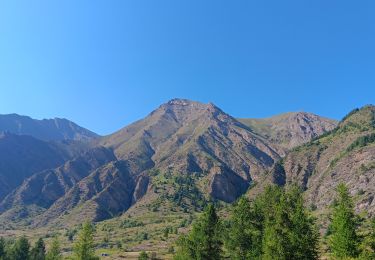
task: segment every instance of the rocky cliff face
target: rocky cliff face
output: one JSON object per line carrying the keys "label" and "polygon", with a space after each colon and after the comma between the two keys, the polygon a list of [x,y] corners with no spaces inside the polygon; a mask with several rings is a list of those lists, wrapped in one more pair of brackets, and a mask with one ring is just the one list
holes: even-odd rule
{"label": "rocky cliff face", "polygon": [[[6,176],[10,176],[5,169],[11,169],[16,162],[12,161],[0,174],[0,184],[7,188],[3,193],[4,199],[0,200],[0,223],[23,223],[29,226],[37,226],[80,223],[84,219],[98,221],[114,217],[125,212],[134,205],[140,203],[149,210],[169,201],[172,208],[186,208],[188,204],[194,209],[200,209],[206,200],[211,198],[227,202],[233,202],[246,191],[251,184],[270,182],[283,185],[292,179],[299,180],[304,185],[308,185],[308,177],[313,166],[308,166],[320,160],[321,147],[315,152],[306,152],[306,158],[302,158],[298,161],[306,170],[306,174],[294,173],[294,152],[285,159],[284,166],[276,164],[292,146],[305,142],[334,127],[336,122],[305,113],[290,114],[262,121],[262,123],[245,120],[238,121],[211,103],[207,104],[180,99],[174,99],[162,105],[145,118],[134,123],[109,136],[94,139],[84,145],[80,142],[68,141],[50,143],[38,140],[30,136],[10,135],[17,139],[33,140],[30,147],[23,151],[23,146],[13,142],[1,149],[2,141],[0,137],[0,153],[8,147],[13,152],[21,152],[26,154],[25,158],[29,171],[20,171],[19,179],[11,186],[7,186],[10,182]],[[45,150],[39,156],[37,152],[39,146]],[[35,156],[28,159],[29,154]],[[48,157],[47,163],[42,161]],[[39,167],[34,168],[33,163]]]}
{"label": "rocky cliff face", "polygon": [[251,128],[254,132],[268,140],[272,143],[280,147],[280,154],[284,155],[291,149],[301,145],[333,129],[337,126],[337,121],[318,116],[314,114],[303,112],[296,112],[292,113],[287,113],[264,119],[240,119],[238,120]]}
{"label": "rocky cliff face", "polygon": [[154,168],[164,171],[173,171],[177,173],[191,173],[198,172],[209,176],[209,185],[208,189],[213,197],[230,203],[246,190],[250,183],[265,171],[271,168],[273,163],[280,158],[270,142],[259,137],[250,131],[247,127],[212,104],[205,104],[184,100],[171,100],[154,111],[146,118],[131,125],[110,136],[104,138],[100,144],[114,149],[117,157],[129,162],[132,172],[141,172]]}
{"label": "rocky cliff face", "polygon": [[313,141],[295,149],[286,156],[283,161],[283,166],[286,173],[286,184],[297,183],[306,190],[306,199],[314,208],[323,209],[330,205],[334,197],[335,187],[340,183],[346,183],[356,202],[356,209],[359,211],[366,210],[373,214],[375,213],[375,202],[373,201],[375,194],[374,186],[375,182],[375,106],[366,106],[349,114],[344,120],[340,122],[337,128]]}

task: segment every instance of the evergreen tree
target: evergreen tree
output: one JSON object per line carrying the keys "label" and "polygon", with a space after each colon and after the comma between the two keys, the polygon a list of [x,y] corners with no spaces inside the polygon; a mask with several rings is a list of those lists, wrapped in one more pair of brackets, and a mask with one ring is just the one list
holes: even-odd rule
{"label": "evergreen tree", "polygon": [[232,259],[242,260],[255,258],[260,256],[261,254],[262,226],[261,227],[262,219],[262,215],[254,202],[252,206],[246,198],[242,197],[239,200],[233,208],[230,220],[230,226],[228,232],[228,236],[226,240],[226,247]]}
{"label": "evergreen tree", "polygon": [[13,246],[11,251],[10,254],[10,258],[13,260],[29,260],[29,253],[30,245],[28,240],[23,236],[17,240]]}
{"label": "evergreen tree", "polygon": [[142,251],[139,256],[138,259],[139,260],[148,260],[149,259],[148,254],[144,251]]}
{"label": "evergreen tree", "polygon": [[374,217],[371,221],[370,225],[369,232],[364,239],[364,240],[361,246],[361,254],[359,258],[364,260],[368,260],[375,259],[375,219]]}
{"label": "evergreen tree", "polygon": [[287,231],[288,231],[285,227],[285,220],[287,220],[287,213],[284,208],[286,203],[285,198],[283,191],[280,187],[270,186],[266,188],[265,193],[261,195],[261,200],[263,204],[264,208],[264,231],[262,243],[263,259],[281,259],[279,260],[287,259],[289,247],[289,244]]}
{"label": "evergreen tree", "polygon": [[179,250],[175,258],[176,259],[186,259],[209,260],[217,260],[221,259],[221,251],[222,241],[220,233],[220,222],[219,218],[216,213],[215,207],[210,203],[206,208],[203,213],[198,220],[194,223],[191,231],[188,235],[181,238],[178,242]]}
{"label": "evergreen tree", "polygon": [[316,229],[314,219],[310,217],[305,208],[301,190],[297,186],[292,186],[286,191],[279,187],[268,187],[260,199],[264,209],[264,225],[263,242],[262,246],[263,250],[263,254],[262,258],[267,259],[318,259],[318,233]]}
{"label": "evergreen tree", "polygon": [[288,232],[289,242],[290,249],[288,259],[318,259],[318,252],[319,234],[317,230],[315,225],[315,221],[307,212],[304,206],[304,201],[302,195],[302,191],[297,186],[293,186],[286,192],[288,213],[289,228]]}
{"label": "evergreen tree", "polygon": [[1,237],[0,240],[0,260],[4,259],[6,255],[5,241],[3,237]]}
{"label": "evergreen tree", "polygon": [[44,260],[45,258],[45,246],[44,242],[42,238],[39,238],[37,242],[35,244],[34,249],[33,247],[30,253],[30,259],[33,260]]}
{"label": "evergreen tree", "polygon": [[338,197],[334,206],[330,228],[331,234],[329,240],[329,246],[332,253],[334,257],[339,258],[343,258],[356,257],[358,254],[358,250],[359,240],[356,232],[357,224],[357,218],[354,212],[354,208],[353,204],[352,199],[347,188],[344,184],[340,184],[337,189]]}
{"label": "evergreen tree", "polygon": [[88,260],[99,259],[99,258],[95,256],[94,242],[93,238],[94,234],[94,228],[92,224],[88,222],[85,222],[82,227],[78,235],[78,238],[74,246],[74,254],[77,260]]}
{"label": "evergreen tree", "polygon": [[52,241],[52,243],[50,248],[46,256],[46,260],[61,260],[62,258],[60,246],[60,244],[57,236],[55,236]]}

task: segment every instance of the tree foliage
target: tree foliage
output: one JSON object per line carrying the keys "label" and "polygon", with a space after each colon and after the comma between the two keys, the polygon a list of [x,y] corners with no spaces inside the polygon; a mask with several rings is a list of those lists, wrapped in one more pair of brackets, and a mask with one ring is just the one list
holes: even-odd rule
{"label": "tree foliage", "polygon": [[358,223],[357,218],[354,212],[354,206],[351,197],[347,188],[344,184],[340,184],[337,188],[337,198],[334,207],[332,216],[332,220],[330,226],[330,230],[331,234],[329,240],[329,245],[331,253],[337,258],[341,258],[356,257],[358,254],[359,239],[356,231]]}
{"label": "tree foliage", "polygon": [[209,260],[217,260],[221,259],[222,247],[222,240],[220,232],[221,228],[220,221],[215,209],[214,205],[209,204],[204,211],[200,217],[193,225],[191,232],[187,235],[180,238],[178,242],[179,249],[176,254],[175,259],[186,259]]}
{"label": "tree foliage", "polygon": [[99,258],[95,256],[94,239],[94,228],[92,224],[88,222],[85,222],[82,227],[78,235],[78,238],[74,246],[74,254],[77,260],[90,260],[97,259]]}
{"label": "tree foliage", "polygon": [[35,245],[32,249],[30,253],[30,259],[33,260],[43,260],[45,259],[45,255],[46,251],[45,248],[45,244],[42,238],[39,238],[35,244]]}
{"label": "tree foliage", "polygon": [[62,258],[60,246],[60,243],[57,237],[58,236],[55,236],[52,241],[52,243],[50,248],[46,256],[46,260],[61,260]]}

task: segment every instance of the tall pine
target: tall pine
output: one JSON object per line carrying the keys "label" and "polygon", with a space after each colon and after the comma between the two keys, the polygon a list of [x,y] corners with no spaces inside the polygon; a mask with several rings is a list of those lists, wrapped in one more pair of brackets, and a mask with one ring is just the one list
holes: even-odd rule
{"label": "tall pine", "polygon": [[57,236],[55,236],[52,241],[51,247],[50,248],[46,256],[46,260],[61,260],[62,258],[60,246],[60,243]]}
{"label": "tall pine", "polygon": [[17,240],[16,241],[12,248],[10,255],[10,258],[13,260],[28,260],[30,259],[29,254],[30,245],[29,242],[26,237],[23,236]]}
{"label": "tall pine", "polygon": [[211,204],[206,207],[203,213],[200,217],[193,225],[192,229],[189,234],[181,238],[178,243],[179,249],[174,259],[185,259],[208,260],[217,260],[221,259],[222,245],[222,240],[220,231],[221,229],[220,221],[214,206]]}
{"label": "tall pine", "polygon": [[45,259],[45,255],[46,251],[45,248],[45,244],[42,238],[39,238],[35,244],[35,245],[32,249],[30,253],[30,259],[33,260],[43,260]]}
{"label": "tall pine", "polygon": [[344,258],[355,257],[358,255],[358,251],[359,239],[356,232],[357,224],[357,218],[354,212],[354,207],[352,199],[347,188],[344,184],[340,184],[337,188],[337,198],[334,207],[333,211],[331,224],[329,229],[331,233],[329,240],[329,246],[330,250],[334,257],[339,258]]}
{"label": "tall pine", "polygon": [[263,243],[262,245],[263,251],[262,259],[305,259],[307,260],[318,259],[318,233],[315,225],[315,221],[309,214],[305,208],[301,190],[297,186],[292,186],[286,191],[279,187],[268,187],[265,192],[261,197],[264,211],[264,220]]}
{"label": "tall pine", "polygon": [[230,220],[230,225],[228,231],[228,235],[225,242],[227,250],[231,258],[232,259],[241,260],[257,258],[261,255],[262,229],[262,220],[263,216],[260,210],[255,203],[251,204],[246,198],[242,197],[238,201],[234,206],[232,212]]}
{"label": "tall pine", "polygon": [[82,227],[78,235],[78,238],[74,246],[74,254],[77,260],[92,260],[97,259],[99,258],[95,256],[94,239],[94,228],[92,224],[88,222],[85,222]]}

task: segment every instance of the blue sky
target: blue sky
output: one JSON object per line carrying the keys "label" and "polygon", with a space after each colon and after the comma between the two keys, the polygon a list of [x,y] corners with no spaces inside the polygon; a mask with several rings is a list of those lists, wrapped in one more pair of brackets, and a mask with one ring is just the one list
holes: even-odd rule
{"label": "blue sky", "polygon": [[375,102],[375,1],[355,1],[333,0],[259,1],[241,0],[231,1],[209,0],[105,0],[65,0],[61,1],[39,0],[5,0],[0,2],[0,113],[19,113],[38,118],[64,117],[101,134],[108,134],[146,115],[162,103],[175,97],[215,103],[225,111],[237,117],[264,117],[288,111],[307,111],[338,119],[355,107]]}

